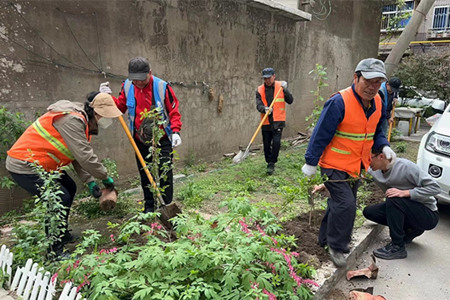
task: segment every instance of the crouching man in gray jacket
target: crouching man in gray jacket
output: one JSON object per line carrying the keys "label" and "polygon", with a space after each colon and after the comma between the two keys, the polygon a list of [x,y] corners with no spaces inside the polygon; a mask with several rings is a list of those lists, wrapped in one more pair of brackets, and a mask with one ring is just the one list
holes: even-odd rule
{"label": "crouching man in gray jacket", "polygon": [[409,243],[416,237],[420,235],[426,230],[430,230],[436,227],[439,217],[437,202],[434,196],[440,193],[440,186],[431,176],[420,170],[416,164],[406,159],[401,158],[397,158],[392,165],[382,152],[380,153],[372,153],[372,158],[369,171],[375,182],[385,193],[386,201],[382,203],[368,206],[364,209],[363,213],[366,218],[377,223],[388,226],[390,232],[391,242],[384,247],[374,250],[373,253],[376,257],[389,260],[405,258],[408,256],[404,245]]}

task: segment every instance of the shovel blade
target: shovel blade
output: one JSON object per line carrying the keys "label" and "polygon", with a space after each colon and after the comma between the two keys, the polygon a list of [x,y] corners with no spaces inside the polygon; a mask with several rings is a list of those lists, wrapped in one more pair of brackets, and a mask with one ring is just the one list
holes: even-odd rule
{"label": "shovel blade", "polygon": [[241,150],[240,151],[233,159],[233,163],[235,163],[236,164],[242,162],[248,155],[249,153],[250,152],[246,150],[245,152]]}
{"label": "shovel blade", "polygon": [[157,209],[157,212],[160,213],[159,219],[166,229],[171,230],[173,229],[173,223],[169,220],[176,216],[182,213],[180,208],[174,203],[170,203],[172,204],[164,205]]}
{"label": "shovel blade", "polygon": [[233,158],[233,163],[235,163],[235,164],[240,162],[244,153],[241,149]]}

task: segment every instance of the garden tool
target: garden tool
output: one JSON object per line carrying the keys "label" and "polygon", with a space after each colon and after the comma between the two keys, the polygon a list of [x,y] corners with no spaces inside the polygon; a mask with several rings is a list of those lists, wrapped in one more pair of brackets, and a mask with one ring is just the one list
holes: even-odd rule
{"label": "garden tool", "polygon": [[[387,138],[388,142],[390,142],[391,134],[393,126],[393,122],[389,124],[388,136]],[[394,118],[395,116],[395,105],[393,105],[391,114],[391,118]]]}
{"label": "garden tool", "polygon": [[99,198],[99,202],[100,208],[103,211],[111,211],[115,206],[117,202],[117,199],[118,193],[116,189],[114,189],[105,188],[100,190],[102,194]]}
{"label": "garden tool", "polygon": [[267,118],[270,113],[273,106],[276,101],[277,98],[282,89],[281,86],[280,88],[274,97],[272,102],[264,116],[259,124],[248,145],[245,151],[240,150],[238,154],[233,158],[233,163],[237,164],[238,163],[242,162],[248,155],[250,150],[250,148],[256,137],[263,124]]}
{"label": "garden tool", "polygon": [[169,229],[173,229],[173,225],[169,220],[182,213],[179,207],[174,203],[166,204],[152,176],[151,175],[141,154],[123,118],[123,116],[119,116],[118,118],[130,142],[133,147],[138,158],[142,166],[144,171],[153,187],[157,196],[157,199],[160,205],[156,212],[160,213],[160,219],[164,226]]}

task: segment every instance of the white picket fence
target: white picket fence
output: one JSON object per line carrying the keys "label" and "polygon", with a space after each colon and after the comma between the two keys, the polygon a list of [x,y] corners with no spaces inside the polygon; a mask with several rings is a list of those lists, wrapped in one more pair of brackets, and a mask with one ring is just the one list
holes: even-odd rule
{"label": "white picket fence", "polygon": [[[12,274],[13,255],[7,247],[3,245],[0,251],[0,266],[4,275],[8,277],[7,284],[9,286],[9,290],[24,300],[52,300],[56,293],[56,285],[57,279],[51,280],[51,274],[48,272],[42,273],[45,271],[41,268],[38,268],[38,264],[29,259],[23,267],[19,267],[17,268],[13,279]],[[77,288],[72,286],[71,282],[66,283],[58,300],[78,300],[82,299],[81,294],[77,293]]]}

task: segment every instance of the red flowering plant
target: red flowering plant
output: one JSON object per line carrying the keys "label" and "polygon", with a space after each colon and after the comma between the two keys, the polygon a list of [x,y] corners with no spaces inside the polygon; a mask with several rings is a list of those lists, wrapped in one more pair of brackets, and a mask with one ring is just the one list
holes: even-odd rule
{"label": "red flowering plant", "polygon": [[[181,215],[171,220],[175,223],[177,239],[173,241],[167,239],[164,229],[157,223],[151,223],[145,214],[140,214],[120,227],[120,234],[113,236],[115,247],[97,251],[93,231],[81,244],[78,254],[85,254],[78,260],[64,262],[59,272],[59,280],[70,280],[86,298],[93,299],[312,299],[311,285],[317,285],[311,278],[315,271],[311,267],[297,262],[298,254],[289,250],[294,244],[294,238],[276,234],[281,228],[275,216],[268,211],[256,208],[243,198],[236,198],[222,203],[228,207],[228,212],[222,213],[207,220],[194,213]],[[89,254],[80,248],[94,250]]]}

